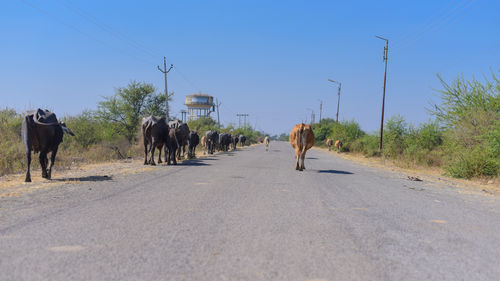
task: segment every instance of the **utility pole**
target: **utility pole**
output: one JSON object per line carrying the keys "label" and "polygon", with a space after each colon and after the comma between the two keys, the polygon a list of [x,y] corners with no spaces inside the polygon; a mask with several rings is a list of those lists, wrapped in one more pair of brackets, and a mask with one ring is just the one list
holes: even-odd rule
{"label": "utility pole", "polygon": [[338,123],[339,107],[340,100],[341,86],[341,82],[335,81],[331,79],[329,79],[327,80],[333,83],[337,83],[338,85],[338,101],[337,105],[336,122]]}
{"label": "utility pole", "polygon": [[216,106],[217,112],[218,128],[220,132],[220,125],[219,110],[219,106],[221,105],[220,101],[219,103],[217,97],[216,100]]}
{"label": "utility pole", "polygon": [[323,102],[324,101],[320,100],[320,108],[319,123],[319,127],[321,127],[322,113],[322,106]]}
{"label": "utility pole", "polygon": [[310,125],[313,126],[314,124],[315,118],[315,114],[313,109],[309,108],[306,109],[311,111],[311,118]]}
{"label": "utility pole", "polygon": [[245,129],[247,125],[245,124],[247,124],[246,119],[247,116],[249,116],[249,114],[236,114],[239,118],[239,128],[241,128],[241,117],[244,117],[244,127]]}
{"label": "utility pole", "polygon": [[157,67],[160,72],[164,73],[165,87],[166,105],[166,117],[167,123],[169,120],[169,113],[168,98],[168,94],[167,79],[167,75],[173,67],[173,64],[171,64],[169,69],[167,71],[166,62],[166,57],[164,57],[164,67],[162,70],[159,65]]}
{"label": "utility pole", "polygon": [[379,147],[379,151],[382,152],[383,148],[383,134],[384,114],[385,99],[386,83],[387,66],[388,52],[388,39],[383,38],[379,36],[375,36],[381,40],[385,40],[386,44],[384,48],[384,52],[383,59],[385,62],[384,80],[383,89],[383,95],[382,106],[381,119],[380,134]]}

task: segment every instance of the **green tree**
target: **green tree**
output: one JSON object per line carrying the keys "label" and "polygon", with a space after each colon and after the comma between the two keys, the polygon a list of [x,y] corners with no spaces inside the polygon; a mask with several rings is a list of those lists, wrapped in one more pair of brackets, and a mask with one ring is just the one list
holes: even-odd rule
{"label": "green tree", "polygon": [[101,121],[112,124],[113,133],[125,136],[129,142],[135,142],[142,117],[150,115],[162,115],[165,111],[165,98],[163,94],[155,94],[155,89],[153,85],[143,82],[132,81],[126,88],[118,88],[113,96],[108,97],[104,97],[105,101],[99,102],[96,114],[96,118]]}

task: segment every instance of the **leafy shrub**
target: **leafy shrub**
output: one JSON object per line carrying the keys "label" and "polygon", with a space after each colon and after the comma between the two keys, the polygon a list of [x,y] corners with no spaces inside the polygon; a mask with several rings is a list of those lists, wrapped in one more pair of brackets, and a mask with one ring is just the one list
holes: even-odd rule
{"label": "leafy shrub", "polygon": [[498,176],[500,173],[500,164],[497,156],[496,160],[488,151],[488,150],[478,146],[471,150],[467,149],[459,152],[455,152],[445,167],[445,170],[453,177],[470,179],[474,177],[491,176]]}

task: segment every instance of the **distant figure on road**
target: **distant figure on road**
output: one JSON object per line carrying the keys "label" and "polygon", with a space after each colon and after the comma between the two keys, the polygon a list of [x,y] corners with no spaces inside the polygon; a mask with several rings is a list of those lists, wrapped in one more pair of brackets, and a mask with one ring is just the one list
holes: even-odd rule
{"label": "distant figure on road", "polygon": [[[289,137],[290,143],[295,150],[296,154],[296,170],[302,171],[306,168],[304,164],[306,152],[309,149],[314,145],[314,134],[310,125],[302,123],[296,125],[292,130]],[[302,161],[299,167],[299,159],[303,160]]]}
{"label": "distant figure on road", "polygon": [[331,148],[333,144],[333,140],[329,138],[328,138],[326,142],[327,147],[328,145],[328,150],[331,151]]}
{"label": "distant figure on road", "polygon": [[341,140],[337,140],[335,143],[335,148],[336,148],[338,153],[340,153],[341,147],[342,149],[343,144]]}
{"label": "distant figure on road", "polygon": [[265,146],[267,152],[269,148],[269,145],[270,141],[268,136],[267,135],[264,139],[264,142]]}

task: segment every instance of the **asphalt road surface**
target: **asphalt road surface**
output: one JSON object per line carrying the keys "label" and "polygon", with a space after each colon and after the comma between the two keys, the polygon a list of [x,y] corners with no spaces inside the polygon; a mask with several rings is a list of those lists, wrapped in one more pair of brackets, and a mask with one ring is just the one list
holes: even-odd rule
{"label": "asphalt road surface", "polygon": [[260,145],[187,162],[175,167],[160,166],[151,171],[115,178],[96,177],[78,184],[67,184],[18,197],[0,199],[0,280],[500,280],[500,200],[496,197],[472,193],[440,184],[410,181],[403,175],[358,165],[323,151],[309,150],[306,161],[306,172],[295,171],[294,154],[289,144],[273,142],[268,152]]}

